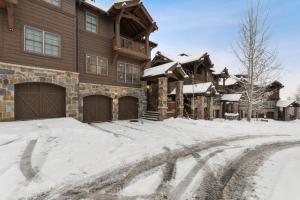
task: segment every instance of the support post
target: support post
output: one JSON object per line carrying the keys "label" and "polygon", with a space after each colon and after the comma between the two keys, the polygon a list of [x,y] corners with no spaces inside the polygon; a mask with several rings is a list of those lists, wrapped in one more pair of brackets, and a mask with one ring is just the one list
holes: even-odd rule
{"label": "support post", "polygon": [[300,119],[300,107],[295,107],[295,117],[296,119]]}
{"label": "support post", "polygon": [[214,112],[213,108],[214,106],[213,101],[213,97],[212,96],[208,97],[209,99],[208,98],[208,103],[207,108],[208,106],[208,110],[209,114],[208,112],[209,116],[208,115],[209,119],[209,120],[213,120],[213,114],[214,116],[213,112]]}
{"label": "support post", "polygon": [[160,77],[162,78],[158,78],[158,104],[159,120],[161,120],[161,121],[167,118],[167,108],[168,110],[167,101],[167,93],[168,79],[165,77]]}
{"label": "support post", "polygon": [[176,86],[176,113],[177,117],[183,117],[184,104],[183,91],[183,87],[184,81],[177,81]]}

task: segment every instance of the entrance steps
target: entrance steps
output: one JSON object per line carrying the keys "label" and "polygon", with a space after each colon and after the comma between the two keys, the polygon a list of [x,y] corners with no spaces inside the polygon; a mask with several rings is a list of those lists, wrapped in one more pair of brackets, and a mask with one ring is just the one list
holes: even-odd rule
{"label": "entrance steps", "polygon": [[146,111],[142,117],[142,119],[144,119],[152,121],[159,121],[159,113],[155,111]]}

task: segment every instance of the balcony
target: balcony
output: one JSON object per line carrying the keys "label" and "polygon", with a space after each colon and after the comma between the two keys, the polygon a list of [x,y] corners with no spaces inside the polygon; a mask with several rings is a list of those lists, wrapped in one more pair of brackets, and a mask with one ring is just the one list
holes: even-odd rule
{"label": "balcony", "polygon": [[139,42],[135,41],[132,39],[122,36],[119,37],[119,42],[117,38],[114,39],[114,50],[118,52],[121,55],[130,57],[136,59],[141,60],[141,61],[150,59],[148,55],[148,52],[146,43]]}

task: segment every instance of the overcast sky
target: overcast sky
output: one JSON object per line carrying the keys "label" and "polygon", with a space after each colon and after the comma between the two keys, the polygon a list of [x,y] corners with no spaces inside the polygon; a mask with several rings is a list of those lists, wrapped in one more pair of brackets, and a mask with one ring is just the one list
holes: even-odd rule
{"label": "overcast sky", "polygon": [[[228,66],[233,73],[240,73],[240,66],[232,51],[232,45],[234,45],[238,34],[238,30],[241,19],[245,16],[247,7],[247,0],[151,0],[144,0],[144,3],[152,16],[159,26],[159,30],[154,33],[151,39],[160,45],[152,52],[161,51],[175,55],[184,52],[193,55],[201,54],[208,52],[217,70]],[[280,80],[285,86],[281,93],[283,99],[294,95],[296,89],[300,84],[300,0],[264,0],[265,6],[268,10],[271,18],[272,46],[277,48],[281,65],[283,70]],[[98,4],[109,7],[114,0],[96,0]]]}

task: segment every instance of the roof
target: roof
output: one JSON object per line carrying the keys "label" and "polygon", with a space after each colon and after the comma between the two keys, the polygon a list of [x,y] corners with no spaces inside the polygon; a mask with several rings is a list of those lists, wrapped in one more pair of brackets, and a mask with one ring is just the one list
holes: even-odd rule
{"label": "roof", "polygon": [[291,106],[293,104],[300,106],[299,103],[295,102],[297,101],[291,100],[279,100],[278,102],[277,100],[276,106],[281,108],[285,108]]}
{"label": "roof", "polygon": [[[208,82],[204,83],[200,83],[192,85],[184,85],[183,88],[183,94],[202,94],[208,92],[211,87],[215,87],[214,86],[212,82]],[[174,95],[175,93],[176,95],[176,89],[174,89],[170,94]]]}
{"label": "roof", "polygon": [[95,8],[107,13],[110,8],[111,7],[106,7],[98,3],[96,4],[94,1],[90,0],[83,0],[83,2]]}
{"label": "roof", "polygon": [[160,51],[156,53],[159,54],[164,57],[172,61],[179,62],[180,64],[184,64],[197,61],[203,59],[205,59],[203,58],[209,54],[205,53],[204,54],[200,56],[196,56],[188,55],[183,53],[179,55],[175,56],[168,55],[168,54]]}
{"label": "roof", "polygon": [[240,100],[242,96],[242,94],[224,94],[223,96],[222,94],[221,101],[225,101],[236,102],[240,101]]}
{"label": "roof", "polygon": [[149,68],[145,70],[144,69],[144,73],[143,77],[151,77],[163,75],[172,74],[174,69],[171,68],[180,68],[180,69],[184,75],[184,77],[187,77],[187,74],[182,70],[181,65],[177,62],[171,62],[166,64],[165,64],[150,68]]}
{"label": "roof", "polygon": [[[234,85],[240,81],[240,78],[237,77],[233,75],[230,76],[230,77],[225,80],[225,86],[229,86]],[[219,85],[223,85],[223,81],[221,79],[219,82]]]}

